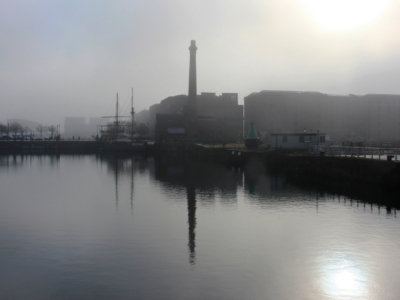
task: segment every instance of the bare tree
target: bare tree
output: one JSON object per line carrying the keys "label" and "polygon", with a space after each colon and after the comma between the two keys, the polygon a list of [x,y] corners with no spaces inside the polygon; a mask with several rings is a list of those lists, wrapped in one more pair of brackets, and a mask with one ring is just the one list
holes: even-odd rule
{"label": "bare tree", "polygon": [[8,129],[6,125],[0,123],[0,135],[4,135],[3,134],[8,132]]}
{"label": "bare tree", "polygon": [[36,131],[40,133],[40,134],[42,138],[42,134],[45,130],[45,126],[44,126],[41,124],[36,127]]}
{"label": "bare tree", "polygon": [[17,134],[21,132],[23,130],[21,125],[17,122],[12,122],[14,123],[11,123],[9,127],[11,133],[12,132],[14,135],[14,139],[15,139]]}
{"label": "bare tree", "polygon": [[21,127],[20,133],[21,131],[22,138],[23,140],[23,135],[28,133],[32,130],[28,127],[26,126],[22,128]]}
{"label": "bare tree", "polygon": [[55,125],[51,125],[46,127],[46,131],[50,132],[51,137],[52,139],[55,133],[56,133],[57,129]]}

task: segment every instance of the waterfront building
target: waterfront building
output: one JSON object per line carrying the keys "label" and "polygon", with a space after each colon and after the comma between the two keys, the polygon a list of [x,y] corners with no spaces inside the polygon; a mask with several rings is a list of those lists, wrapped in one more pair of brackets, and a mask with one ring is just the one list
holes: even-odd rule
{"label": "waterfront building", "polygon": [[369,94],[361,96],[355,95],[333,95],[316,92],[284,91],[262,91],[258,93],[253,93],[244,98],[246,131],[251,121],[255,123],[258,129],[269,137],[271,133],[298,133],[311,132],[315,133],[319,130],[325,132],[332,142],[339,143],[346,141],[357,141],[361,142],[376,141],[380,142],[387,141],[400,141],[400,95],[387,95]]}
{"label": "waterfront building", "polygon": [[106,121],[105,119],[97,117],[89,118],[89,123],[87,123],[85,117],[65,117],[64,124],[64,133],[66,137],[78,137],[78,136],[87,138],[92,137],[97,135],[99,126],[105,125]]}
{"label": "waterfront building", "polygon": [[[197,48],[194,41],[191,41],[190,50],[189,84],[188,95],[181,95],[169,97],[156,104],[152,105],[149,110],[149,124],[150,132],[154,134],[158,140],[163,139],[175,139],[175,137],[191,139],[204,140],[216,140],[235,141],[242,136],[243,120],[243,105],[238,104],[238,93],[223,93],[219,96],[214,93],[202,93],[197,96],[196,69],[196,54]],[[184,118],[187,124],[182,124]],[[182,128],[178,130],[175,128]]]}
{"label": "waterfront building", "polygon": [[[242,136],[243,120],[243,105],[238,104],[238,93],[223,93],[221,96],[214,93],[202,93],[196,97],[196,108],[197,114],[195,125],[197,138],[201,140],[212,139],[224,139],[234,141],[240,136]],[[175,124],[177,119],[182,120],[182,116],[187,116],[188,106],[188,96],[184,95],[179,95],[166,98],[159,103],[150,107],[149,119],[150,129],[157,137],[165,137],[165,133],[168,129],[162,127],[168,124],[165,118],[171,118],[170,124]],[[157,130],[163,130],[163,135],[157,133]],[[185,133],[187,133],[186,129],[188,125],[186,117]],[[160,117],[162,115],[168,115]]]}
{"label": "waterfront building", "polygon": [[[155,127],[156,129],[156,120],[157,114],[165,114],[169,115],[178,114],[183,114],[183,109],[187,104],[187,95],[178,95],[176,96],[170,96],[156,104],[150,106],[149,111],[149,129],[151,134],[154,135],[156,134]],[[185,127],[186,129],[186,124]]]}
{"label": "waterfront building", "polygon": [[311,146],[324,146],[326,141],[325,133],[271,133],[270,144],[271,148],[292,149],[307,149]]}
{"label": "waterfront building", "polygon": [[86,121],[85,117],[65,117],[64,130],[64,134],[67,136],[82,136],[86,135]]}
{"label": "waterfront building", "polygon": [[155,139],[158,141],[169,141],[167,140],[176,141],[181,141],[186,139],[187,135],[186,126],[187,128],[186,116],[182,114],[157,114],[156,130],[156,134]]}
{"label": "waterfront building", "polygon": [[146,109],[136,113],[135,112],[134,120],[137,125],[141,124],[145,124],[148,128],[149,126],[149,121],[150,111]]}
{"label": "waterfront building", "polygon": [[238,104],[238,93],[222,93],[222,95],[218,96],[214,93],[201,93],[198,97],[198,102],[197,107],[198,115],[199,137],[206,139],[211,136],[217,136],[225,140],[235,141],[242,136],[243,124],[243,105]]}

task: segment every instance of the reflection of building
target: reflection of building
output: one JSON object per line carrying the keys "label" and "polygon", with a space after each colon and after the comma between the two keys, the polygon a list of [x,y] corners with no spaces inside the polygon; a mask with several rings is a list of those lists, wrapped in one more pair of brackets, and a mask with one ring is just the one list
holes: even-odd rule
{"label": "reflection of building", "polygon": [[[150,107],[150,131],[155,134],[158,140],[173,139],[182,139],[182,134],[191,139],[211,140],[212,139],[233,141],[242,135],[243,113],[243,106],[238,104],[238,93],[223,93],[220,97],[213,93],[201,93],[201,95],[197,95],[196,71],[196,54],[197,48],[194,41],[191,41],[190,52],[189,88],[188,96],[184,95],[169,97]],[[186,125],[181,127],[182,118],[185,118]],[[176,123],[180,124],[178,132],[176,129]]]}
{"label": "reflection of building", "polygon": [[330,136],[331,140],[338,142],[345,140],[373,141],[400,140],[400,95],[376,95],[370,94],[362,96],[350,95],[343,96],[339,95],[330,95],[317,92],[273,91],[264,91],[257,93],[252,93],[244,99],[246,133],[251,120],[255,123],[257,129],[262,132],[273,133],[290,133],[315,132],[319,130]]}

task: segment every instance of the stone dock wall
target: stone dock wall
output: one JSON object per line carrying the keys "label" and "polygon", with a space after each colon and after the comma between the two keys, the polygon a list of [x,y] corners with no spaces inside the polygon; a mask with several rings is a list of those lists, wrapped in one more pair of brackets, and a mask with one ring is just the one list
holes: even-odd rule
{"label": "stone dock wall", "polygon": [[265,163],[274,171],[290,172],[302,174],[309,176],[315,176],[326,179],[343,180],[350,182],[362,183],[385,186],[396,189],[400,189],[400,164],[392,161],[364,159],[364,158],[341,157],[301,155],[290,155],[270,154],[265,156]]}
{"label": "stone dock wall", "polygon": [[0,154],[86,154],[97,153],[101,148],[103,146],[103,142],[93,141],[0,141]]}
{"label": "stone dock wall", "polygon": [[294,173],[304,176],[317,177],[324,180],[336,180],[380,186],[400,191],[400,163],[393,161],[380,160],[351,157],[342,157],[311,155],[304,153],[295,153],[292,151],[277,151],[273,150],[267,151],[252,151],[232,149],[209,149],[199,149],[196,154],[200,159],[215,160],[222,162],[241,164],[245,164],[250,161],[266,165],[271,172]]}

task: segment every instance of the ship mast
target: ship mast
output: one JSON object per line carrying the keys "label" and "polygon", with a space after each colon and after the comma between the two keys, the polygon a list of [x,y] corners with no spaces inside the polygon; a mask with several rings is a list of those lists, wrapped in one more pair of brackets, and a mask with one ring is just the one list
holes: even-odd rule
{"label": "ship mast", "polygon": [[118,94],[117,92],[116,107],[116,139],[118,139]]}
{"label": "ship mast", "polygon": [[[115,124],[115,139],[118,139],[119,123],[119,118],[124,117],[131,117],[129,116],[119,116],[118,107],[118,94],[117,92],[116,99],[116,115],[114,116],[105,116],[101,118],[114,118],[116,119]],[[132,110],[133,112],[133,107]]]}
{"label": "ship mast", "polygon": [[133,100],[133,89],[132,87],[132,91],[131,106],[131,124],[132,122],[131,127],[131,138],[133,141],[134,131],[134,115],[135,111],[134,113]]}

